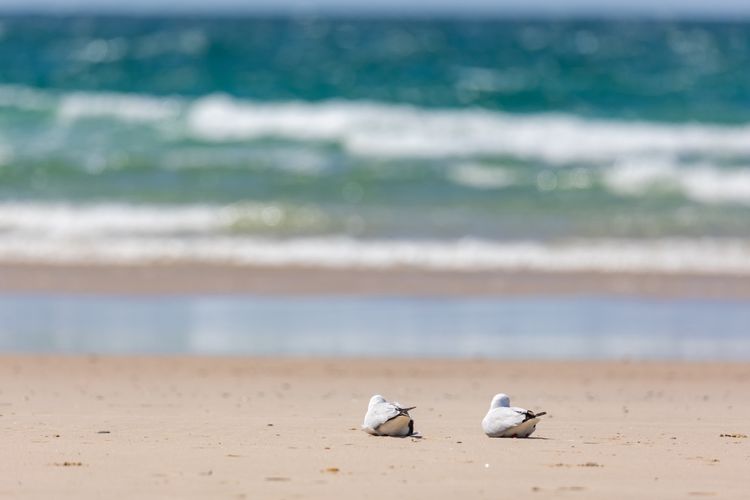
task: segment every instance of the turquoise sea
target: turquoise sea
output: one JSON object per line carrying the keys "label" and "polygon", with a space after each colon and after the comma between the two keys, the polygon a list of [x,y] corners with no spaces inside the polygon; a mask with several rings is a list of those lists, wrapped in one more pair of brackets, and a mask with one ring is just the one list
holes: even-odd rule
{"label": "turquoise sea", "polygon": [[487,268],[609,269],[750,273],[750,24],[710,22],[361,19],[304,17],[254,18],[4,16],[0,22],[0,258],[6,260],[73,261],[197,260],[240,263]]}

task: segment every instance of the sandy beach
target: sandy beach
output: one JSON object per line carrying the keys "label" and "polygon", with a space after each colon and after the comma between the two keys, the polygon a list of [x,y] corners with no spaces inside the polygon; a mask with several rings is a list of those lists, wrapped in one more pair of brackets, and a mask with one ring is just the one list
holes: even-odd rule
{"label": "sandy beach", "polygon": [[[0,496],[11,498],[451,498],[464,494],[469,498],[521,497],[526,498],[746,498],[750,447],[749,364],[444,361],[440,360],[313,360],[237,358],[57,357],[3,356],[0,360],[0,425],[4,438],[0,459]],[[548,412],[532,440],[488,439],[478,427],[492,393],[507,391],[515,404]],[[375,391],[417,407],[412,413],[423,439],[377,438],[358,430],[369,398]]]}

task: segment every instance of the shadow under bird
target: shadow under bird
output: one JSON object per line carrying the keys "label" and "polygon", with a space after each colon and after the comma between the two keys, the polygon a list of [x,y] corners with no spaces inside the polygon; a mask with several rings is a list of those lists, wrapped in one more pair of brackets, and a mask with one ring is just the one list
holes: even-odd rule
{"label": "shadow under bird", "polygon": [[410,417],[409,411],[417,407],[403,407],[399,402],[390,402],[380,395],[374,395],[370,400],[365,418],[361,429],[370,434],[378,436],[384,436],[405,437],[415,435],[414,428],[414,420]]}
{"label": "shadow under bird", "polygon": [[482,422],[482,427],[487,436],[492,437],[517,437],[522,438],[530,436],[535,430],[540,417],[547,413],[543,412],[536,413],[532,411],[517,407],[510,407],[510,397],[501,393],[494,396],[491,401],[490,408]]}

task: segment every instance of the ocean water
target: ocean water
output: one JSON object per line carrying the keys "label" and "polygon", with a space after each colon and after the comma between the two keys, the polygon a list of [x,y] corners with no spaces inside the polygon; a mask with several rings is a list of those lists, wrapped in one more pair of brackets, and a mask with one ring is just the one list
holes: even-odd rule
{"label": "ocean water", "polygon": [[212,296],[170,296],[152,297],[35,295],[0,295],[0,352],[58,353],[234,355],[275,356],[346,356],[369,357],[528,359],[625,359],[747,361],[750,357],[750,338],[747,334],[750,312],[746,302],[695,300],[661,300],[614,297],[453,298],[357,297],[326,296],[308,297]]}
{"label": "ocean water", "polygon": [[485,269],[608,270],[750,274],[750,23],[630,21],[416,20],[295,17],[281,18],[29,17],[0,17],[0,257],[1,261],[94,262],[210,261],[242,264]]}

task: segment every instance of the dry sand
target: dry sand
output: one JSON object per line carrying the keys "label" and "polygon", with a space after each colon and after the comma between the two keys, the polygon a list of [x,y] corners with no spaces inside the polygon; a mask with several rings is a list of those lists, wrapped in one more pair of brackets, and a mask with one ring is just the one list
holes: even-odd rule
{"label": "dry sand", "polygon": [[[608,363],[451,361],[293,360],[234,358],[145,358],[0,356],[0,497],[47,498],[409,498],[569,498],[584,499],[651,498],[748,498],[750,491],[750,364]],[[507,391],[515,404],[549,412],[531,440],[485,438],[479,425],[492,394]],[[412,413],[424,439],[375,438],[358,430],[369,398],[375,391],[417,407]]]}

